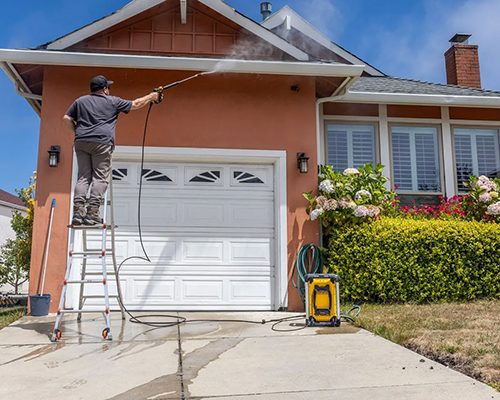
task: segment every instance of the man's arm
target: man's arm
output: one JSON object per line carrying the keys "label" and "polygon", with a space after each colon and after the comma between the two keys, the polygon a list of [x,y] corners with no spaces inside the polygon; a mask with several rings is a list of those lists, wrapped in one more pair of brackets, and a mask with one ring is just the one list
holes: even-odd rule
{"label": "man's arm", "polygon": [[72,117],[68,116],[69,115],[64,115],[63,118],[64,124],[70,129],[72,133],[75,133],[75,130],[76,124]]}
{"label": "man's arm", "polygon": [[158,99],[159,93],[155,92],[152,92],[144,97],[138,98],[132,101],[132,105],[131,110],[136,110],[141,108],[147,105],[151,102],[159,100]]}

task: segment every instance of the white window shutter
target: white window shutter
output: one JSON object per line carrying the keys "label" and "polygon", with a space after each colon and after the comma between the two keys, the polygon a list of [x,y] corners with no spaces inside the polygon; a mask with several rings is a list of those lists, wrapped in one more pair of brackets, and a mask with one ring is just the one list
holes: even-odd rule
{"label": "white window shutter", "polygon": [[374,127],[370,125],[364,125],[332,124],[328,126],[326,138],[327,146],[327,160],[329,165],[332,165],[335,170],[342,171],[347,168],[352,167],[358,168],[364,166],[367,162],[375,166],[375,136]]}

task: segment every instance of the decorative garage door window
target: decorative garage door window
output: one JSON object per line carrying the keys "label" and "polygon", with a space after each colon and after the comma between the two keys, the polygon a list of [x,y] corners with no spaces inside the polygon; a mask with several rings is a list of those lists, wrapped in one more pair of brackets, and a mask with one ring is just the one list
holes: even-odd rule
{"label": "decorative garage door window", "polygon": [[197,175],[192,178],[191,178],[189,182],[197,182],[214,183],[220,181],[220,171],[207,171]]}
{"label": "decorative garage door window", "polygon": [[264,183],[260,178],[253,174],[248,172],[242,171],[236,170],[238,171],[233,171],[233,177],[236,182],[245,184],[264,184]]}
{"label": "decorative garage door window", "polygon": [[112,172],[112,180],[115,181],[123,181],[127,179],[128,173],[128,169],[126,168],[120,168],[116,169],[113,169]]}
{"label": "decorative garage door window", "polygon": [[172,182],[172,178],[171,180],[166,174],[156,170],[144,168],[142,171],[142,177],[144,181],[149,182]]}

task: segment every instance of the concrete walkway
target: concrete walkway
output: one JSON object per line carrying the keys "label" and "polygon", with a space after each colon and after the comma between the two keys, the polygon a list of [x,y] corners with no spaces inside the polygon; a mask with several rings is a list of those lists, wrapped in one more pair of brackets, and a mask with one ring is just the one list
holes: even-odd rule
{"label": "concrete walkway", "polygon": [[[339,328],[314,328],[285,332],[272,331],[271,324],[248,324],[236,322],[199,322],[158,329],[121,320],[119,314],[112,315],[114,341],[102,341],[103,318],[99,314],[86,316],[80,325],[68,317],[63,327],[63,340],[54,345],[48,339],[55,317],[27,317],[0,331],[0,399],[19,400],[36,399],[127,400],[197,399],[228,400],[304,400],[386,400],[390,399],[421,400],[451,400],[458,399],[477,400],[500,399],[500,394],[490,387],[374,335],[345,324]],[[285,313],[182,313],[190,319],[249,319],[255,321],[291,316]],[[299,329],[303,320],[281,323],[277,329]]]}

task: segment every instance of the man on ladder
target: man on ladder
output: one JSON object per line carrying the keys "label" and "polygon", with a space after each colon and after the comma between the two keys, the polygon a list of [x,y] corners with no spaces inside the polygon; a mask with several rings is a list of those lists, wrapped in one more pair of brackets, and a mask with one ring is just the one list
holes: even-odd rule
{"label": "man on ladder", "polygon": [[[127,113],[132,110],[137,110],[147,105],[151,102],[158,102],[160,94],[156,92],[152,92],[147,95],[131,101],[110,95],[110,85],[114,82],[99,74],[90,81],[90,94],[81,97],[74,101],[62,119],[75,135],[75,150],[78,166],[78,178],[74,193],[73,214],[72,225],[77,226],[82,224],[89,225],[101,224],[99,209],[110,178],[111,170],[111,156],[114,149],[115,131],[118,115],[122,112]],[[90,196],[87,202],[87,193],[90,185]]]}
{"label": "man on ladder", "polygon": [[[161,93],[154,92],[132,101],[123,99],[110,95],[109,88],[113,82],[101,75],[93,78],[90,83],[91,94],[78,98],[70,107],[63,118],[65,122],[75,135],[75,149],[78,166],[78,179],[74,193],[73,216],[70,227],[70,236],[67,266],[55,324],[51,338],[53,342],[60,340],[62,334],[60,328],[63,315],[67,313],[77,313],[79,321],[83,312],[95,312],[91,309],[82,309],[86,298],[104,298],[103,313],[106,325],[102,333],[103,338],[111,341],[110,309],[106,259],[109,254],[107,247],[107,229],[111,228],[111,250],[118,294],[119,304],[124,318],[119,281],[118,280],[114,247],[114,227],[111,196],[108,197],[108,185],[111,175],[111,156],[114,149],[115,128],[118,116],[122,112],[139,109],[150,103],[161,101]],[[69,284],[80,284],[80,297],[77,309],[65,309],[64,305]],[[101,249],[92,249],[87,247],[87,229],[101,229]],[[84,284],[103,284],[103,295],[84,295]],[[86,271],[87,261],[92,258],[100,258],[102,271],[98,273],[90,273]],[[79,257],[83,260],[80,279],[71,279],[71,272],[74,259]],[[75,239],[75,230],[83,230],[83,251],[74,251]],[[107,225],[106,219],[108,200],[110,204],[111,225]],[[103,220],[100,216],[100,207],[104,199]],[[100,279],[88,279],[87,275],[100,275]],[[86,200],[90,185],[90,198]]]}

